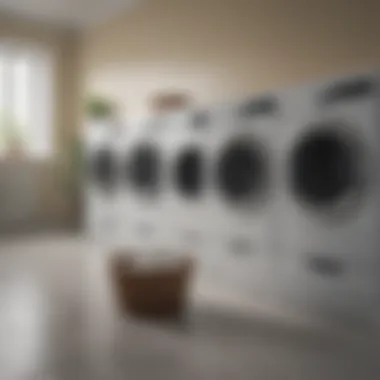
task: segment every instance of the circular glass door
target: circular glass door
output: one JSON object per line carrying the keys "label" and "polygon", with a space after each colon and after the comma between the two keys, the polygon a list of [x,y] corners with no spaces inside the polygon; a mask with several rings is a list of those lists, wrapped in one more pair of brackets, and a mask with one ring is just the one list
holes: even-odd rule
{"label": "circular glass door", "polygon": [[148,144],[142,144],[137,146],[131,154],[128,168],[129,170],[129,178],[132,186],[139,192],[154,194],[158,191],[160,183],[160,157],[158,149],[154,145]]}
{"label": "circular glass door", "polygon": [[229,142],[221,151],[217,169],[217,183],[220,191],[227,200],[237,202],[235,201],[258,200],[266,186],[267,182],[268,172],[267,164],[263,152],[263,147],[256,142],[249,139],[241,139],[234,140]]}
{"label": "circular glass door", "polygon": [[358,188],[362,185],[360,166],[360,161],[359,144],[355,137],[342,128],[337,128],[333,126],[323,125],[309,131],[302,135],[296,143],[291,155],[291,172],[290,179],[292,188],[294,193],[303,203],[316,208],[320,207],[327,208],[334,207],[352,195],[357,193]]}
{"label": "circular glass door", "polygon": [[107,148],[102,149],[94,153],[90,159],[90,175],[92,180],[96,185],[105,189],[111,189],[115,185],[117,177],[117,164],[116,159],[111,149]]}
{"label": "circular glass door", "polygon": [[174,171],[174,180],[175,186],[179,193],[184,196],[190,198],[196,198],[201,194],[203,186],[202,187],[203,175],[203,156],[201,151],[196,147],[187,147],[180,152],[176,160]]}

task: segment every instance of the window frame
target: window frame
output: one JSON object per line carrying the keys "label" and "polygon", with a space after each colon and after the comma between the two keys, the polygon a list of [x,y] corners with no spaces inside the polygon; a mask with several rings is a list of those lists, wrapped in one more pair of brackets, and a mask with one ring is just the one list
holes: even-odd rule
{"label": "window frame", "polygon": [[[23,56],[30,59],[31,65],[29,96],[31,101],[29,107],[33,113],[23,133],[26,141],[24,150],[21,154],[29,160],[45,160],[51,158],[54,154],[56,149],[55,142],[55,138],[56,130],[55,126],[56,104],[57,100],[56,81],[56,69],[57,63],[53,48],[47,44],[37,42],[23,39],[7,38],[2,38],[0,41],[0,59],[4,59],[7,64],[2,73],[2,84],[0,80],[0,86],[4,86],[0,91],[2,94],[0,98],[5,106],[5,114],[17,115],[15,103],[15,75],[13,72],[15,63]],[[9,154],[9,146],[4,142],[0,148],[0,160],[6,159]],[[45,128],[45,131],[36,129],[40,119],[41,128]],[[42,80],[41,87],[37,79]],[[37,137],[36,133],[41,133],[41,136]],[[36,93],[40,90],[40,94]],[[35,140],[32,139],[36,136]]]}

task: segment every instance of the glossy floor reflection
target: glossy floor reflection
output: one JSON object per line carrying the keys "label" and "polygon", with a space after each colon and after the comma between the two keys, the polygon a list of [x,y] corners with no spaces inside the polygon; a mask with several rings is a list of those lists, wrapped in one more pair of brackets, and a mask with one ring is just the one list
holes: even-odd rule
{"label": "glossy floor reflection", "polygon": [[380,379],[379,346],[378,339],[335,332],[282,326],[211,306],[204,302],[196,303],[189,311],[188,318],[179,324],[167,325],[135,321],[118,313],[113,300],[105,268],[105,257],[81,239],[72,237],[41,237],[3,240],[0,254],[0,379],[9,380],[42,380],[151,379],[192,379],[293,379],[323,380]]}

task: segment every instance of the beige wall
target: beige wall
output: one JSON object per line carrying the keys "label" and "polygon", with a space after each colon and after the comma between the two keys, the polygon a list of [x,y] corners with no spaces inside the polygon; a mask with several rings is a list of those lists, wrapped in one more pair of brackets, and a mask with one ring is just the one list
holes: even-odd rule
{"label": "beige wall", "polygon": [[[40,168],[41,188],[40,206],[35,221],[49,224],[64,225],[73,218],[76,205],[73,201],[73,195],[67,192],[63,185],[63,174],[57,169],[59,161],[68,148],[68,143],[73,132],[77,130],[80,82],[81,77],[80,64],[81,53],[80,48],[80,39],[77,33],[50,25],[18,19],[0,13],[0,38],[13,38],[31,41],[46,45],[54,51],[56,60],[55,97],[56,98],[54,123],[56,154],[50,161],[34,164]],[[2,167],[8,162],[1,162]]]}
{"label": "beige wall", "polygon": [[[139,115],[145,112],[147,97],[153,92],[168,88],[190,89],[200,104],[239,97],[251,93],[336,74],[375,67],[380,59],[379,41],[380,37],[380,4],[372,0],[143,0],[141,5],[118,15],[111,20],[87,32],[84,37],[84,62],[86,88],[90,91],[98,91],[114,97],[119,100],[127,115]],[[0,14],[0,37],[25,38],[47,44],[55,49],[58,60],[56,90],[57,102],[55,123],[57,151],[67,151],[67,144],[78,125],[80,88],[82,76],[82,39],[74,32],[46,25],[14,19]],[[73,200],[73,195],[63,190],[61,175],[56,169],[57,160],[41,165],[44,181],[42,192],[41,219],[63,224],[75,214],[76,204]]]}
{"label": "beige wall", "polygon": [[336,74],[374,67],[380,56],[380,2],[364,0],[164,0],[145,0],[141,6],[122,14],[87,34],[85,41],[85,56],[87,88],[114,96],[121,101],[128,114],[139,114],[144,112],[146,99],[149,93],[167,87],[190,89],[201,103],[235,98],[246,94]]}

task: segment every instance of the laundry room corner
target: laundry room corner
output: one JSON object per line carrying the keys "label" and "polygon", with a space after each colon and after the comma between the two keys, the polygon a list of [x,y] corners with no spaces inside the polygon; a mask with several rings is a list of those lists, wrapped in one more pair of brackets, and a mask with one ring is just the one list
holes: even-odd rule
{"label": "laundry room corner", "polygon": [[380,308],[380,150],[379,120],[380,100],[380,2],[373,0],[0,0],[0,380],[215,379],[380,380],[379,348]]}

